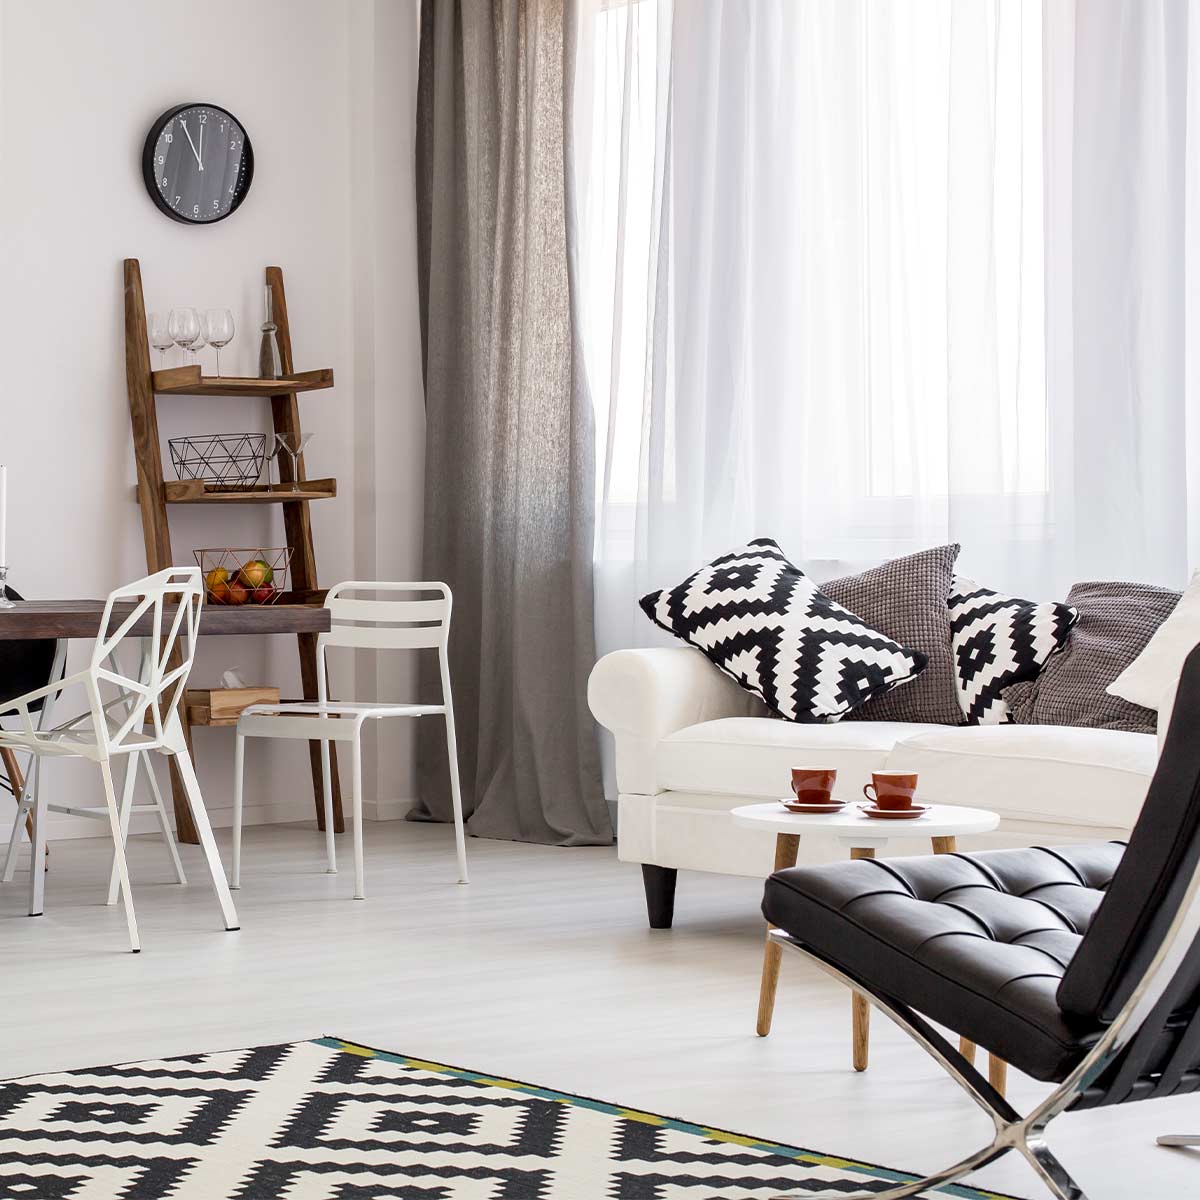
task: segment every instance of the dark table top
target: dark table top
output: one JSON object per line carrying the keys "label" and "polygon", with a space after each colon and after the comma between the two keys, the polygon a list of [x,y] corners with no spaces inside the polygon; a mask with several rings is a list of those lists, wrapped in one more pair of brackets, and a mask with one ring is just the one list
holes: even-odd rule
{"label": "dark table top", "polygon": [[[12,609],[0,609],[0,640],[18,640],[38,638],[94,638],[98,636],[105,602],[101,600],[71,599],[72,600],[18,601]],[[219,606],[206,604],[203,608],[198,631],[200,635],[227,635],[325,632],[331,628],[329,612],[320,605],[278,603],[274,605]],[[151,634],[149,618],[134,627],[133,634],[143,636]],[[133,611],[132,603],[115,606],[114,612],[128,614]]]}

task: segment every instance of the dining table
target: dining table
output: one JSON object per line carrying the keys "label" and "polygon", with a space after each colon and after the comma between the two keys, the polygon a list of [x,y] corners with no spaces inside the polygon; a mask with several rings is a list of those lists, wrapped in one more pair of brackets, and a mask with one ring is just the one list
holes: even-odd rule
{"label": "dining table", "polygon": [[[98,599],[18,600],[8,608],[0,609],[0,640],[93,638],[98,637],[106,602]],[[328,632],[331,627],[329,611],[319,604],[280,604],[270,605],[249,604],[240,606],[207,604],[203,607],[198,630],[199,635],[295,634]],[[135,605],[130,603],[114,605],[114,617],[128,616]],[[132,632],[143,637],[151,633],[148,615]]]}

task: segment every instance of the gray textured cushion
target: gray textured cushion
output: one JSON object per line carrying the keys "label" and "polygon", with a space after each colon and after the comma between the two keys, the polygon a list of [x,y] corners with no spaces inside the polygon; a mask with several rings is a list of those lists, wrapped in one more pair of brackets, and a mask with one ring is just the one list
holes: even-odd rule
{"label": "gray textured cushion", "polygon": [[857,575],[822,583],[821,592],[900,644],[920,650],[928,659],[928,666],[918,677],[854,710],[847,719],[921,722],[957,725],[964,722],[958,698],[953,656],[951,623],[948,605],[959,544],[949,544],[896,559]]}
{"label": "gray textured cushion", "polygon": [[1012,685],[1002,692],[1013,720],[1019,724],[1066,725],[1154,733],[1156,729],[1156,712],[1107,693],[1106,687],[1136,658],[1177,605],[1181,592],[1150,585],[1115,582],[1086,582],[1073,585],[1065,603],[1079,611],[1079,620],[1063,649],[1051,657],[1036,679]]}

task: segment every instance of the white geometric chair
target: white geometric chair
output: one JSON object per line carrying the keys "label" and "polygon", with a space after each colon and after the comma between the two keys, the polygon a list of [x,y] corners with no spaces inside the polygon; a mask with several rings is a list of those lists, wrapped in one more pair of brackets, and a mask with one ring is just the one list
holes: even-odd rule
{"label": "white geometric chair", "polygon": [[[361,730],[366,721],[394,717],[444,716],[445,723],[460,884],[468,883],[464,829],[447,649],[453,596],[448,586],[439,582],[387,582],[351,581],[338,584],[328,591],[325,606],[331,614],[332,629],[318,635],[317,660],[318,700],[248,707],[238,721],[235,754],[233,850],[231,887],[240,887],[244,741],[248,736],[321,742],[328,874],[336,872],[329,742],[348,742],[352,748],[352,793],[355,866],[355,899],[364,899],[362,806]],[[326,651],[331,647],[380,650],[436,648],[439,655],[442,704],[328,702]],[[347,597],[348,592],[370,592],[389,595],[437,592],[438,599],[368,599]]]}
{"label": "white geometric chair", "polygon": [[[30,916],[40,915],[44,906],[44,852],[47,812],[54,811],[108,821],[114,844],[114,872],[123,899],[131,947],[136,954],[140,946],[124,850],[137,758],[150,752],[174,756],[227,930],[238,929],[238,922],[187,747],[178,710],[193,662],[203,594],[199,568],[169,568],[114,591],[108,596],[89,668],[0,706],[0,715],[16,714],[20,729],[0,731],[0,746],[31,753],[37,760],[21,806],[34,812],[34,840],[30,892]],[[107,802],[102,808],[49,803],[41,787],[41,759],[72,756],[97,763]],[[28,705],[40,698],[57,697],[72,688],[80,688],[87,706],[79,716],[48,729],[38,728]],[[118,655],[127,638],[143,641],[139,671],[133,676],[122,669]],[[119,756],[128,758],[123,803],[118,806],[110,763]],[[178,649],[182,660],[173,666],[170,659]],[[152,783],[163,822],[166,815]]]}
{"label": "white geometric chair", "polygon": [[[156,818],[176,881],[179,885],[186,885],[187,880],[159,785],[148,752],[137,751],[125,755],[126,763],[120,807],[122,845],[127,845],[130,819],[134,813],[152,813]],[[0,874],[0,882],[9,883],[14,877],[21,832],[28,825],[31,845],[34,839],[31,811],[34,807],[32,770],[24,770],[25,785],[17,799],[18,803],[8,847]],[[106,819],[107,810],[49,803],[46,810]],[[107,905],[115,905],[121,892],[116,852],[114,847],[107,899]],[[145,769],[150,795],[150,804],[133,804],[133,796],[138,770]],[[48,697],[42,708],[36,725],[39,730],[49,728],[52,719],[53,697]],[[61,641],[52,681],[61,679],[66,641]],[[38,760],[33,754],[29,754],[30,763],[35,769]],[[48,858],[48,849],[43,856]]]}

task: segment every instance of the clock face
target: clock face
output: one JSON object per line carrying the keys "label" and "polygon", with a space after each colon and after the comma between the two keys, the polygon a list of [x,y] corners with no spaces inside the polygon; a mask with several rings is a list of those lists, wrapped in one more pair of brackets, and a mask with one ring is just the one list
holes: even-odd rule
{"label": "clock face", "polygon": [[150,194],[160,209],[176,220],[192,224],[209,224],[227,217],[238,208],[250,188],[253,175],[253,149],[243,127],[227,110],[211,104],[194,103],[169,109],[150,128],[143,151],[143,175]]}

